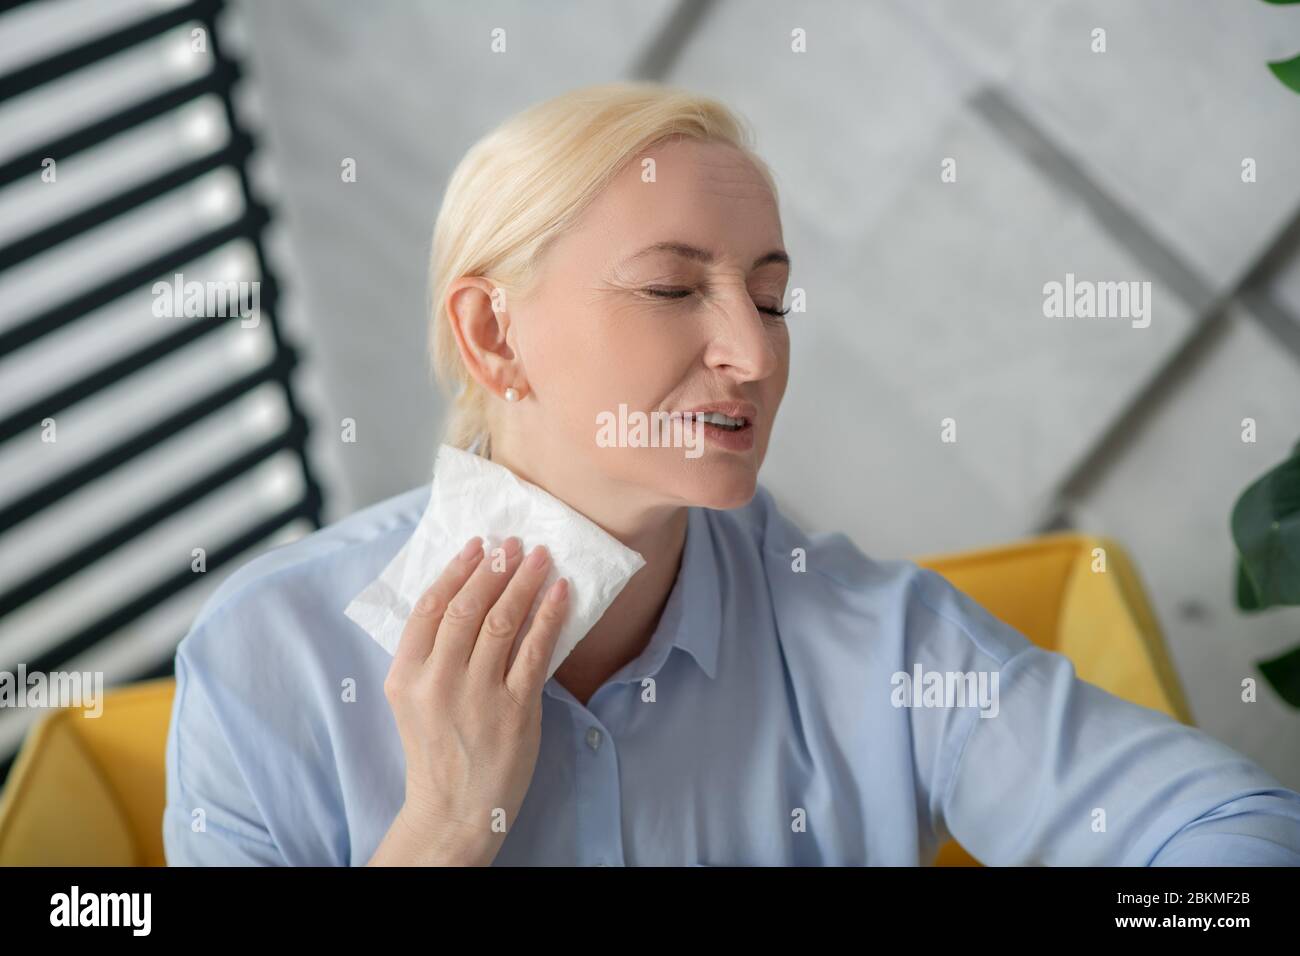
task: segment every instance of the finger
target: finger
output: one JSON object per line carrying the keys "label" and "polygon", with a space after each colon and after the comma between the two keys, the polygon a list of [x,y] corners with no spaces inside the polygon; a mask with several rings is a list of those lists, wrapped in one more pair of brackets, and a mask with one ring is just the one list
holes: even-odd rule
{"label": "finger", "polygon": [[568,581],[561,576],[549,589],[530,628],[509,668],[506,678],[507,689],[516,702],[524,706],[538,697],[547,678],[547,670],[558,640],[559,633],[568,609]]}
{"label": "finger", "polygon": [[458,555],[446,567],[440,575],[420,596],[407,619],[394,655],[395,663],[424,662],[432,651],[437,631],[447,605],[468,579],[484,555],[481,538],[476,536],[469,541]]}
{"label": "finger", "polygon": [[429,658],[430,664],[436,668],[465,668],[478,637],[487,611],[496,603],[522,558],[522,542],[513,536],[505,541],[500,549],[494,549],[478,566],[458,593],[452,597],[443,615],[434,649]]}
{"label": "finger", "polygon": [[469,666],[472,674],[491,678],[498,684],[504,680],[507,662],[519,631],[532,607],[538,590],[544,581],[550,565],[549,553],[544,546],[538,545],[523,561],[501,596],[485,617],[479,639],[471,653]]}

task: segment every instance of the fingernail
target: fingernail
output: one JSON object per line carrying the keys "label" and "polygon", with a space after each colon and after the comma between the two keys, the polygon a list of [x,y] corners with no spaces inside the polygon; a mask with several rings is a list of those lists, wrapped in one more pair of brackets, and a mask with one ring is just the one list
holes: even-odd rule
{"label": "fingernail", "polygon": [[529,566],[534,569],[539,569],[546,563],[547,557],[547,553],[544,546],[538,544],[533,550],[528,559]]}
{"label": "fingernail", "polygon": [[482,553],[481,538],[476,535],[467,543],[460,554],[460,558],[464,560],[468,560],[477,553],[480,557]]}
{"label": "fingernail", "polygon": [[516,536],[511,536],[506,539],[504,543],[504,552],[507,557],[513,557],[519,553],[522,549],[522,541]]}
{"label": "fingernail", "polygon": [[567,580],[561,577],[552,585],[549,596],[552,600],[557,601],[562,600],[567,594]]}

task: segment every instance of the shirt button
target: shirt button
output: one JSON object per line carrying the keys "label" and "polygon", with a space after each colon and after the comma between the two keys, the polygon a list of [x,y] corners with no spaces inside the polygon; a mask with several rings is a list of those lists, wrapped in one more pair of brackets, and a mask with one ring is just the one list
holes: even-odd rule
{"label": "shirt button", "polygon": [[596,727],[588,728],[586,739],[587,743],[593,751],[599,748],[602,738],[600,731]]}

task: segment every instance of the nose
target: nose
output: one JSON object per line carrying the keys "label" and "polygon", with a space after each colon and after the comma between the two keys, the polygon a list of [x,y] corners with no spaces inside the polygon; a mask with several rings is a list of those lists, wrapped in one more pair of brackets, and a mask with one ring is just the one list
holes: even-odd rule
{"label": "nose", "polygon": [[705,362],[708,367],[718,369],[741,381],[761,380],[775,373],[779,366],[779,336],[754,303],[745,289],[728,297],[715,311],[716,323],[705,352]]}

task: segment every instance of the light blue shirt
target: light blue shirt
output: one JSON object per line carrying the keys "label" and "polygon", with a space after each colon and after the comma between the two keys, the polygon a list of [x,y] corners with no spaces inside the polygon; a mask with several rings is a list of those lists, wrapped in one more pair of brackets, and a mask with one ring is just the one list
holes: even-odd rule
{"label": "light blue shirt", "polygon": [[[728,512],[691,508],[682,566],[657,629],[643,653],[612,676],[583,706],[552,677],[544,688],[541,748],[530,789],[495,861],[497,865],[912,865],[929,863],[950,834],[986,864],[1300,864],[1300,795],[1205,733],[1110,695],[1076,677],[1069,659],[1036,647],[935,574],[910,562],[869,560],[843,534],[807,536],[785,519],[762,487],[748,506]],[[404,799],[404,754],[382,686],[392,658],[342,610],[381,571],[413,532],[430,494],[428,484],[383,502],[240,567],[208,600],[176,654],[177,689],[167,747],[166,855],[171,864],[362,865],[372,856]],[[982,675],[989,698],[939,699],[924,693],[929,672]],[[923,678],[909,694],[898,675],[919,676]]]}

